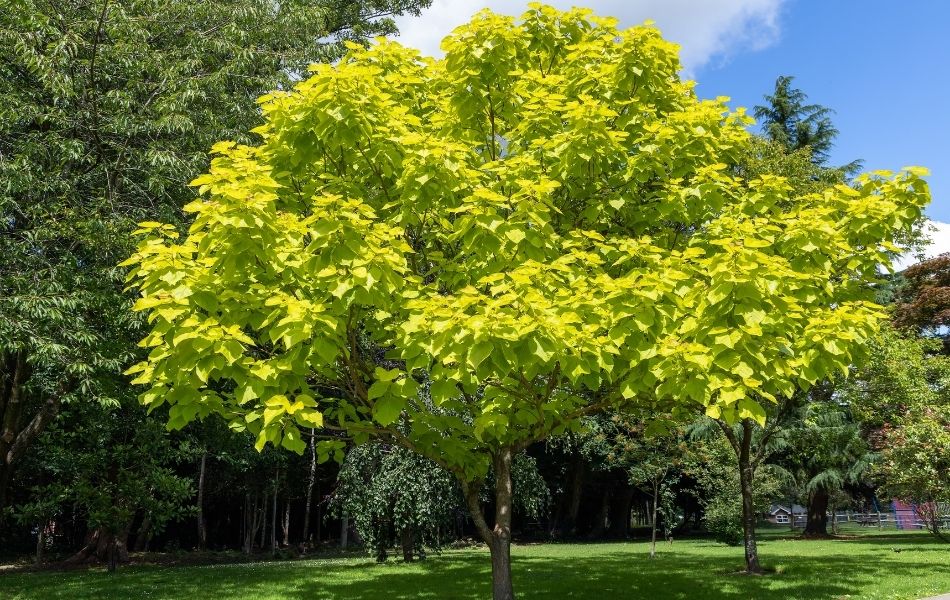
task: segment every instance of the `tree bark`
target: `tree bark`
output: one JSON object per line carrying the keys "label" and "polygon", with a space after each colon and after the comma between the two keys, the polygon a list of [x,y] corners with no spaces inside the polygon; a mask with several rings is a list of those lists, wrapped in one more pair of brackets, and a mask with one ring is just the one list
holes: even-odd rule
{"label": "tree bark", "polygon": [[754,470],[750,453],[753,431],[750,419],[743,419],[742,424],[743,434],[740,440],[739,464],[740,472],[740,481],[742,497],[744,544],[745,549],[746,571],[751,574],[761,574],[762,570],[759,561],[755,531],[756,521],[753,492]]}
{"label": "tree bark", "polygon": [[139,552],[147,551],[150,540],[153,535],[150,516],[146,515],[140,525],[135,538],[134,551]]}
{"label": "tree bark", "polygon": [[129,528],[128,525],[117,533],[113,533],[104,528],[98,528],[91,531],[87,534],[84,546],[65,562],[74,564],[97,560],[106,563],[109,572],[114,572],[119,563],[127,563],[129,559],[127,544]]}
{"label": "tree bark", "polygon": [[511,466],[513,458],[513,449],[509,447],[500,449],[492,456],[492,462],[495,480],[495,519],[494,526],[490,528],[486,522],[478,496],[478,489],[473,483],[460,479],[468,508],[479,534],[489,547],[492,565],[492,600],[513,600],[514,596],[511,572],[510,546],[511,542],[511,525],[513,501],[513,488],[511,472]]}
{"label": "tree bark", "polygon": [[200,463],[197,496],[197,522],[198,544],[199,549],[203,550],[206,548],[207,532],[203,509],[203,501],[205,482],[207,451],[202,452]]}
{"label": "tree bark", "polygon": [[736,454],[739,468],[742,510],[742,519],[746,566],[746,572],[750,574],[761,574],[762,570],[759,561],[755,534],[756,518],[753,490],[754,475],[759,457],[753,458],[751,450],[753,434],[753,420],[746,418],[741,421],[742,436],[737,436],[731,425],[717,418],[717,423]]}
{"label": "tree bark", "polygon": [[820,488],[810,495],[807,516],[807,520],[804,535],[809,536],[827,536],[827,526],[828,518],[827,513],[829,501],[829,494],[827,490]]}
{"label": "tree bark", "polygon": [[277,550],[276,531],[277,511],[277,496],[276,481],[272,501],[271,532],[270,530],[271,550],[275,555]]}
{"label": "tree bark", "polygon": [[582,457],[579,456],[575,458],[575,466],[571,489],[570,501],[568,513],[568,518],[565,529],[568,534],[572,535],[576,535],[578,531],[578,520],[583,488],[586,472],[586,464]]}

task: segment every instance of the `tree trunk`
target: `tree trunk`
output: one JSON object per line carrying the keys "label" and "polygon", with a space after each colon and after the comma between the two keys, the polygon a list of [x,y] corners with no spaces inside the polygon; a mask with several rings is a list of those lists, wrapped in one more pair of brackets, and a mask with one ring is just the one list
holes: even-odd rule
{"label": "tree trunk", "polygon": [[612,496],[614,487],[612,483],[607,483],[604,488],[600,496],[600,507],[595,517],[591,529],[586,536],[591,539],[602,539],[607,531],[607,524]]}
{"label": "tree trunk", "polygon": [[203,501],[205,482],[207,451],[202,452],[200,463],[197,496],[197,522],[198,544],[199,549],[203,550],[206,548],[207,532],[203,509]]}
{"label": "tree trunk", "polygon": [[307,487],[301,540],[307,544],[310,540],[309,528],[310,526],[310,514],[312,503],[312,494],[316,478],[317,458],[315,447],[314,429],[311,429],[310,447],[311,455],[310,468]]}
{"label": "tree trunk", "polygon": [[566,526],[566,532],[571,535],[576,535],[578,531],[578,520],[583,488],[586,472],[586,464],[582,457],[578,456],[575,460],[575,466],[571,489],[570,501]]}
{"label": "tree trunk", "polygon": [[276,483],[273,495],[272,502],[271,531],[270,530],[271,550],[275,555],[277,550],[276,531],[277,511],[277,494]]}
{"label": "tree trunk", "polygon": [[514,595],[511,574],[511,559],[510,555],[512,510],[513,504],[513,488],[511,472],[511,466],[513,458],[513,451],[511,447],[499,449],[492,457],[492,462],[495,480],[495,519],[494,526],[490,528],[484,517],[478,497],[478,488],[475,483],[460,479],[466,502],[479,534],[489,547],[492,565],[492,600],[514,600]]}
{"label": "tree trunk", "polygon": [[285,547],[289,546],[290,519],[291,505],[289,497],[285,502],[285,508],[282,523],[282,545]]}
{"label": "tree trunk", "polygon": [[42,522],[39,526],[37,534],[37,539],[35,561],[35,566],[39,568],[42,564],[44,544],[45,542],[45,533],[48,522]]}
{"label": "tree trunk", "polygon": [[152,536],[151,518],[147,515],[142,520],[135,538],[134,551],[139,552],[147,551],[150,540]]}
{"label": "tree trunk", "polygon": [[261,500],[260,515],[261,526],[260,530],[259,547],[262,551],[266,549],[267,525],[267,505],[268,495],[265,491]]}
{"label": "tree trunk", "polygon": [[106,563],[109,571],[114,572],[119,562],[126,564],[129,560],[127,542],[129,527],[127,526],[117,533],[112,533],[104,528],[98,528],[88,533],[83,547],[65,562],[70,563],[82,563],[95,560]]}
{"label": "tree trunk", "polygon": [[657,509],[659,494],[659,482],[654,479],[653,486],[653,500],[651,524],[651,539],[650,558],[656,558],[655,557],[657,522]]}
{"label": "tree trunk", "polygon": [[753,431],[750,419],[743,419],[742,424],[743,434],[740,440],[740,450],[738,458],[740,473],[740,479],[742,499],[743,525],[746,566],[747,572],[751,574],[761,574],[762,570],[759,561],[755,534],[756,520],[753,491],[754,470],[750,453]]}
{"label": "tree trunk", "polygon": [[804,535],[809,536],[827,536],[827,512],[829,501],[829,494],[827,490],[820,488],[810,495],[807,516],[807,520]]}
{"label": "tree trunk", "polygon": [[631,506],[635,492],[633,486],[625,485],[618,490],[615,490],[611,504],[609,520],[610,520],[610,537],[616,539],[624,539],[628,537],[629,533]]}
{"label": "tree trunk", "polygon": [[413,530],[409,527],[405,527],[401,532],[401,545],[403,557],[403,561],[407,563],[413,562],[414,558]]}
{"label": "tree trunk", "polygon": [[340,544],[342,549],[347,550],[348,540],[349,520],[348,513],[344,510],[341,520],[341,525]]}

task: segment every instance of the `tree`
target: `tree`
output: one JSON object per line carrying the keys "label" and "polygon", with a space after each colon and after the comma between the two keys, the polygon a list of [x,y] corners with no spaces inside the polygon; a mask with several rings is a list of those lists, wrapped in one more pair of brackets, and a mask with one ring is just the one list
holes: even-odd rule
{"label": "tree", "polygon": [[678,479],[685,448],[680,430],[671,431],[651,430],[651,424],[661,422],[652,415],[647,416],[615,413],[604,418],[592,418],[587,421],[590,429],[584,453],[598,455],[608,467],[622,469],[632,485],[642,488],[651,500],[651,542],[650,557],[654,559],[658,518],[662,518],[665,528],[671,531],[674,517],[672,502],[672,487]]}
{"label": "tree", "polygon": [[399,446],[386,447],[380,444],[366,444],[352,449],[347,455],[339,475],[339,485],[334,495],[335,509],[341,513],[345,511],[352,520],[367,549],[372,551],[380,562],[387,560],[387,549],[397,544],[401,546],[404,562],[412,562],[418,549],[425,545],[440,550],[446,527],[453,525],[456,514],[463,504],[458,486],[452,475],[428,459]]}
{"label": "tree", "polygon": [[158,420],[148,418],[133,400],[103,415],[100,406],[86,403],[71,403],[64,410],[64,419],[55,421],[37,442],[30,470],[38,480],[30,489],[29,502],[13,507],[19,513],[36,513],[35,506],[46,507],[38,526],[40,531],[68,505],[72,508],[74,518],[87,523],[83,546],[69,562],[102,561],[113,572],[119,563],[128,561],[129,541],[135,523],[139,523],[138,536],[150,536],[161,531],[167,523],[187,513],[193,492],[190,481],[174,472],[185,455],[167,435]]}
{"label": "tree", "polygon": [[[806,104],[807,96],[802,90],[792,87],[793,76],[779,76],[776,80],[773,93],[764,96],[767,104],[754,107],[753,114],[759,120],[766,138],[794,151],[806,149],[810,152],[811,160],[817,165],[822,165],[827,161],[829,153],[839,132],[832,122],[830,117],[834,111],[819,104]],[[859,167],[859,163],[853,163],[843,170],[854,170]]]}
{"label": "tree", "polygon": [[[854,187],[829,187],[785,205],[791,189],[780,176],[744,181],[725,170],[747,146],[746,120],[717,101],[700,101],[678,74],[677,50],[648,25],[617,32],[613,20],[536,5],[519,20],[483,11],[444,41],[445,59],[423,61],[416,52],[385,40],[366,50],[356,47],[338,63],[314,66],[314,75],[291,90],[264,96],[260,145],[216,144],[210,172],[193,181],[202,197],[186,207],[196,217],[183,237],[170,224],[142,223],[143,242],[126,265],[153,328],[142,343],[150,357],[129,371],[149,389],[140,397],[148,407],[168,403],[171,428],[213,413],[255,433],[259,448],[270,442],[303,452],[300,426],[343,430],[358,444],[374,438],[411,448],[455,474],[481,536],[492,552],[494,598],[513,598],[510,568],[513,458],[529,444],[578,426],[581,416],[650,399],[669,400],[674,418],[698,401],[716,418],[762,420],[764,403],[853,362],[881,316],[868,285],[896,235],[915,220],[929,197],[919,169],[861,177]],[[494,524],[484,518],[478,495],[490,467],[494,475]]]}
{"label": "tree", "polygon": [[872,469],[872,475],[892,497],[918,504],[928,528],[936,535],[941,536],[941,518],[950,508],[950,357],[940,352],[940,340],[901,335],[892,329],[885,329],[873,342],[872,357],[846,389],[846,397],[860,417],[879,456]]}
{"label": "tree", "polygon": [[944,253],[934,258],[923,261],[908,268],[903,273],[903,285],[898,289],[893,319],[896,326],[913,330],[920,333],[931,334],[939,332],[941,327],[950,326],[950,253]]}
{"label": "tree", "polygon": [[[731,546],[743,545],[745,538],[744,506],[746,502],[735,452],[726,438],[718,433],[717,425],[704,418],[688,426],[689,443],[683,457],[683,473],[696,482],[693,491],[703,508],[703,519],[705,527],[716,540]],[[754,513],[759,513],[778,497],[782,480],[781,473],[771,464],[764,464],[756,468],[748,500],[754,508]]]}
{"label": "tree", "polygon": [[130,232],[141,219],[178,220],[189,193],[184,183],[207,168],[207,148],[223,136],[247,140],[246,131],[260,118],[253,99],[270,89],[290,87],[310,61],[337,59],[346,40],[364,41],[370,37],[395,32],[391,15],[418,11],[429,0],[317,0],[208,2],[107,0],[48,3],[29,0],[6,5],[0,16],[0,227],[0,438],[0,507],[14,470],[37,435],[54,419],[62,403],[81,397],[115,405],[118,384],[109,378],[130,363],[138,336],[115,264],[131,251]]}
{"label": "tree", "polygon": [[826,382],[813,388],[801,410],[801,418],[784,436],[787,448],[781,461],[793,476],[807,500],[807,513],[804,534],[808,536],[827,536],[828,512],[831,501],[846,485],[860,482],[869,470],[874,455],[862,434],[860,426],[836,392],[836,386]]}

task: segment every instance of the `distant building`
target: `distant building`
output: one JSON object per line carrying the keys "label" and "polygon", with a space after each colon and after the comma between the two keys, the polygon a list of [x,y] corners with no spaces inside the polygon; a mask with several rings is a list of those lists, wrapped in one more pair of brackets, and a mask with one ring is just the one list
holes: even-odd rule
{"label": "distant building", "polygon": [[808,510],[804,507],[793,503],[790,509],[787,505],[772,504],[765,518],[770,522],[778,524],[790,525],[794,519],[797,522],[801,522],[805,517]]}

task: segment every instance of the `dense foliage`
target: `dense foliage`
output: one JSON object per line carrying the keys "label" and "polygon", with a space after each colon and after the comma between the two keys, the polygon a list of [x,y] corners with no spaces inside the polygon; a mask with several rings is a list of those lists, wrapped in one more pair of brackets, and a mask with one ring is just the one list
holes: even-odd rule
{"label": "dense foliage", "polygon": [[[135,344],[142,334],[116,265],[135,246],[129,235],[139,220],[158,219],[177,224],[181,208],[191,196],[186,182],[208,168],[207,148],[224,136],[249,141],[248,131],[260,118],[255,99],[270,89],[290,87],[311,61],[338,59],[345,39],[364,42],[371,36],[395,32],[391,15],[418,12],[427,0],[322,0],[198,2],[175,0],[42,1],[4,2],[0,15],[0,379],[0,510],[13,490],[12,502],[19,502],[36,472],[15,480],[15,467],[31,458],[31,448],[64,405],[74,402],[97,406],[72,410],[57,426],[63,436],[38,452],[61,453],[67,444],[85,460],[108,448],[121,448],[131,439],[112,422],[141,423],[144,415],[121,372],[136,358]],[[140,486],[163,471],[148,472],[146,460],[141,471],[122,471],[130,477],[143,476]],[[74,444],[80,431],[94,431],[81,445]],[[108,502],[109,492],[103,487],[101,502]],[[108,430],[118,437],[101,437]],[[65,486],[68,480],[49,482]]]}

